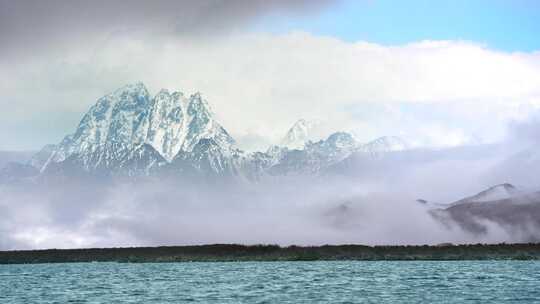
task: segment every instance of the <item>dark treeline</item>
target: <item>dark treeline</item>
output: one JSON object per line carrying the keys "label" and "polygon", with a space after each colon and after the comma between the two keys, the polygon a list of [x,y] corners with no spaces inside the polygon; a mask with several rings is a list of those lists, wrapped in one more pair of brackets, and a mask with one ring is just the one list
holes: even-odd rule
{"label": "dark treeline", "polygon": [[297,261],[332,260],[502,260],[540,260],[540,244],[500,244],[488,245],[480,244],[468,245],[406,246],[391,246],[333,245],[306,247],[295,246],[283,247],[275,245],[256,245],[250,246],[230,244],[203,245],[197,246],[175,246],[153,247],[75,249],[59,249],[16,251],[0,251],[0,264],[53,263],[78,262],[183,262],[196,261],[207,262],[230,261]]}

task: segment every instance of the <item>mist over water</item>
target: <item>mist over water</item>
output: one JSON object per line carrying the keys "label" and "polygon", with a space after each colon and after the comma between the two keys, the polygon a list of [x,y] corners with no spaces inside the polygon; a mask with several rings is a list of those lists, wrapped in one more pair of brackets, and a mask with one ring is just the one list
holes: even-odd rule
{"label": "mist over water", "polygon": [[[478,192],[495,183],[505,182],[511,171],[499,176],[493,174],[514,150],[494,146],[480,146],[445,150],[420,150],[391,154],[383,158],[367,162],[359,159],[350,162],[346,168],[335,168],[340,174],[331,171],[321,176],[290,176],[268,177],[256,182],[238,181],[206,182],[159,178],[150,178],[133,181],[117,180],[77,180],[47,183],[3,185],[0,189],[0,211],[4,218],[0,225],[0,248],[7,249],[174,245],[221,243],[300,245],[342,244],[350,243],[375,245],[388,244],[417,244],[497,242],[521,242],[529,237],[494,223],[484,222],[488,233],[474,234],[462,230],[459,225],[449,225],[435,219],[417,199],[440,203],[448,203]],[[534,181],[530,181],[525,187],[533,187]]]}
{"label": "mist over water", "polygon": [[[367,157],[362,154],[354,154],[316,176],[306,175],[267,176],[256,182],[232,179],[208,181],[157,176],[133,179],[107,178],[31,179],[21,183],[0,183],[0,249],[67,248],[95,247],[175,245],[222,243],[300,245],[345,244],[350,243],[371,245],[398,244],[476,243],[521,242],[540,239],[539,227],[534,214],[529,212],[514,225],[483,218],[474,219],[483,227],[481,233],[473,233],[446,216],[434,217],[429,206],[454,202],[501,183],[512,183],[519,193],[534,193],[540,190],[540,183],[534,174],[540,170],[540,157],[536,151],[538,122],[533,119],[525,123],[511,125],[508,140],[501,143],[440,149],[417,149],[388,153],[380,157]],[[527,204],[539,201],[536,196],[525,196],[516,204]],[[427,201],[428,205],[420,203],[419,199]],[[511,216],[513,209],[504,211]]]}

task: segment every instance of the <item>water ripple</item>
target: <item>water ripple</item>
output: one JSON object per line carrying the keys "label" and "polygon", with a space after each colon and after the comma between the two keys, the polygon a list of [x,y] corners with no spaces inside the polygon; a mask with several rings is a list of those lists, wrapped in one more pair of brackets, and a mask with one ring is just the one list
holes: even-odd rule
{"label": "water ripple", "polygon": [[399,262],[353,262],[258,262],[139,264],[107,263],[44,264],[36,265],[0,265],[0,303],[316,303],[519,303],[540,302],[540,292],[537,285],[540,280],[540,262],[526,261],[464,261],[442,262],[429,261]]}

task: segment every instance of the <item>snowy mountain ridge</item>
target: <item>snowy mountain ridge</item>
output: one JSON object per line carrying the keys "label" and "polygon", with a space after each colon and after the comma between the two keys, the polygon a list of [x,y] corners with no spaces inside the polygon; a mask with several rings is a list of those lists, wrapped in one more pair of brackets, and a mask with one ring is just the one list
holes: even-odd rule
{"label": "snowy mountain ridge", "polygon": [[234,140],[218,122],[214,120],[208,104],[199,93],[186,97],[180,92],[170,93],[166,90],[161,90],[153,99],[149,94],[145,86],[141,82],[132,85],[128,85],[99,99],[84,116],[73,134],[66,136],[62,142],[53,148],[47,147],[51,152],[49,157],[43,164],[41,171],[45,170],[48,165],[76,159],[85,169],[90,170],[98,168],[112,168],[123,165],[121,160],[128,163],[136,157],[132,152],[137,150],[140,158],[143,154],[154,159],[148,160],[149,167],[166,162],[171,162],[180,151],[191,152],[202,139],[212,139],[226,151],[230,150],[234,144]]}
{"label": "snowy mountain ridge", "polygon": [[396,136],[384,136],[376,139],[372,141],[362,145],[359,147],[359,151],[367,153],[374,157],[380,157],[382,153],[401,151],[405,150],[410,149],[410,145],[401,138]]}
{"label": "snowy mountain ridge", "polygon": [[314,139],[314,134],[312,134],[315,128],[319,127],[322,122],[314,120],[298,119],[288,131],[280,143],[280,146],[289,148],[290,149],[303,149],[306,143]]}
{"label": "snowy mountain ridge", "polygon": [[80,171],[133,176],[155,174],[163,171],[186,175],[191,174],[203,176],[239,176],[251,180],[273,175],[302,174],[317,174],[332,165],[342,161],[355,153],[364,153],[376,158],[388,152],[406,149],[406,144],[398,137],[382,137],[366,144],[358,143],[351,134],[337,131],[326,138],[315,142],[308,140],[310,130],[316,123],[300,119],[287,133],[281,145],[272,147],[265,152],[246,153],[237,148],[234,140],[229,134],[215,119],[208,103],[198,92],[188,97],[181,93],[161,90],[152,98],[143,83],[135,83],[119,89],[99,99],[83,117],[74,133],[67,135],[58,145],[48,145],[33,157],[30,164],[42,172],[67,172]]}

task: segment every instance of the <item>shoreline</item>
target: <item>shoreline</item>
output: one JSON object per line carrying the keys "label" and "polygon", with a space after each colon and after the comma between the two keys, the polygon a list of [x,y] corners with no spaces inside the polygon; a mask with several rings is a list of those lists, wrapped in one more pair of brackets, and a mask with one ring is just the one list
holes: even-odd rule
{"label": "shoreline", "polygon": [[212,262],[267,261],[410,261],[420,260],[431,261],[496,260],[540,260],[540,243],[528,243],[512,244],[500,243],[502,244],[424,245],[383,246],[349,245],[297,246],[282,247],[275,245],[248,245],[226,244],[183,246],[135,247],[101,248],[24,250],[0,251],[0,264],[29,264],[52,263],[95,262],[154,263],[175,262]]}

